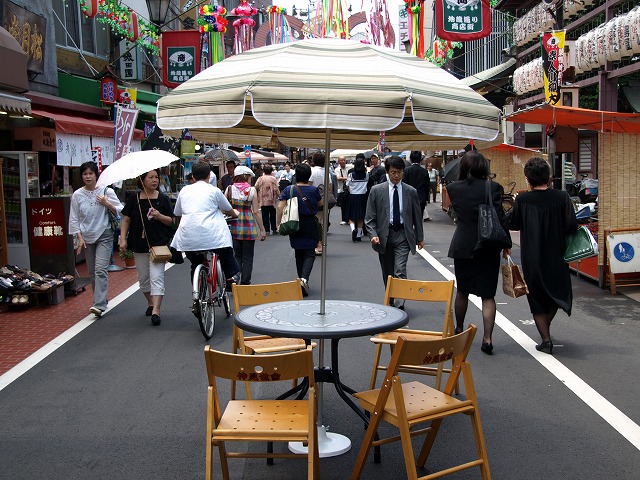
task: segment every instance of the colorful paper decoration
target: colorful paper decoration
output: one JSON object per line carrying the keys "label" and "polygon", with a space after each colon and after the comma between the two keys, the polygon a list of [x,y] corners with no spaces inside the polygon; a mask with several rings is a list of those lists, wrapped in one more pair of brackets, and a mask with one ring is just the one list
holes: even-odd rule
{"label": "colorful paper decoration", "polygon": [[435,65],[442,66],[446,63],[447,59],[452,58],[454,53],[455,48],[462,48],[462,42],[454,42],[437,38],[433,41],[432,48],[425,53],[425,58],[435,64]]}
{"label": "colorful paper decoration", "polygon": [[200,71],[212,65],[225,59],[224,42],[224,34],[227,29],[228,22],[226,18],[227,11],[225,7],[217,5],[203,5],[198,10],[198,19],[197,21],[201,35],[201,56]]}
{"label": "colorful paper decoration", "polygon": [[367,20],[365,30],[365,34],[368,42],[375,45],[382,45],[391,48],[395,47],[395,33],[392,25],[390,21],[388,8],[385,0],[373,0],[368,11],[365,12]]}
{"label": "colorful paper decoration", "polygon": [[271,40],[272,44],[287,43],[293,41],[293,38],[291,28],[286,18],[287,11],[286,8],[282,8],[275,6],[271,6],[267,8],[271,31]]}
{"label": "colorful paper decoration", "polygon": [[241,0],[238,6],[229,12],[230,15],[240,17],[233,22],[233,25],[235,30],[234,43],[234,54],[238,54],[251,49],[254,47],[254,37],[253,28],[256,24],[255,20],[251,17],[257,14],[257,9],[249,5],[246,0]]}

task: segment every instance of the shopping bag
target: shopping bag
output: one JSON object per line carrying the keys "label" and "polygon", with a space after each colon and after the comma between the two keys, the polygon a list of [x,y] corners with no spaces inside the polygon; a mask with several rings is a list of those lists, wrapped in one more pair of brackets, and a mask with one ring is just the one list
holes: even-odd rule
{"label": "shopping bag", "polygon": [[286,203],[280,223],[279,230],[280,235],[289,235],[298,231],[299,225],[298,198],[290,191],[291,198]]}
{"label": "shopping bag", "polygon": [[564,261],[568,263],[573,262],[598,255],[599,250],[597,242],[587,227],[583,225],[579,227],[577,231],[567,237],[567,244],[564,256]]}
{"label": "shopping bag", "polygon": [[509,255],[507,258],[507,263],[501,265],[502,278],[503,284],[503,292],[514,299],[529,293],[528,288],[524,279],[520,265],[514,263]]}

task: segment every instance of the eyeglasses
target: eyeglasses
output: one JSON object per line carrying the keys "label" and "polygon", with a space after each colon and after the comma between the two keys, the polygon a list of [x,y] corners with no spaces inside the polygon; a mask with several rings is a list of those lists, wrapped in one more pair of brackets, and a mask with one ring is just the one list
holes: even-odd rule
{"label": "eyeglasses", "polygon": [[388,173],[389,176],[401,176],[403,175],[403,171],[401,170],[389,170]]}

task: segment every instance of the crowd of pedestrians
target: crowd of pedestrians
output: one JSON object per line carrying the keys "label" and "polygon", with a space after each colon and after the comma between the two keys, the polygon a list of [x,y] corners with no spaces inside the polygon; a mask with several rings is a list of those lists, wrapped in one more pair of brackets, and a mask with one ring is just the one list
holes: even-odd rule
{"label": "crowd of pedestrians", "polygon": [[[191,279],[196,268],[204,259],[203,251],[217,252],[227,283],[251,284],[255,242],[277,233],[284,209],[291,198],[298,198],[299,230],[288,236],[305,297],[310,293],[309,283],[316,256],[322,254],[322,210],[333,206],[335,194],[340,211],[340,225],[350,227],[352,242],[357,243],[367,236],[372,249],[377,253],[385,286],[388,276],[407,278],[408,255],[423,247],[425,236],[423,222],[431,221],[426,204],[435,202],[441,175],[431,162],[424,166],[422,152],[411,151],[408,162],[398,156],[388,156],[383,163],[375,152],[357,155],[351,166],[342,155],[329,172],[329,190],[324,192],[325,153],[315,153],[310,163],[287,164],[276,173],[271,165],[264,165],[258,178],[251,168],[227,161],[225,174],[212,182],[213,171],[206,158],[193,166],[189,181],[179,192],[175,206],[171,209],[169,182],[166,171],[153,170],[138,177],[139,193],[130,197],[123,207],[111,188],[99,191],[95,187],[99,172],[94,162],[88,162],[80,167],[85,186],[73,193],[69,229],[75,237],[78,251],[85,250],[94,293],[92,313],[100,317],[107,307],[107,270],[113,237],[108,213],[123,216],[119,249],[134,251],[140,287],[148,305],[145,312],[155,326],[160,324],[160,309],[164,292],[164,264],[151,262],[149,252],[151,247],[169,244],[191,261]],[[544,159],[534,158],[525,164],[524,173],[532,191],[518,196],[510,216],[505,215],[502,205],[503,187],[491,179],[489,161],[472,147],[461,158],[458,179],[445,186],[458,221],[447,255],[454,259],[457,289],[454,305],[456,334],[463,331],[470,293],[482,299],[483,334],[481,350],[490,356],[494,349],[492,337],[496,313],[495,297],[500,269],[500,252],[505,259],[510,253],[510,248],[481,247],[478,236],[479,205],[487,202],[487,192],[504,231],[521,230],[524,277],[529,287],[528,302],[541,338],[538,350],[551,354],[553,349],[549,326],[560,308],[570,315],[572,298],[568,266],[562,259],[566,236],[577,229],[575,215],[566,192],[550,189],[550,166]],[[237,219],[228,225],[225,216]]]}

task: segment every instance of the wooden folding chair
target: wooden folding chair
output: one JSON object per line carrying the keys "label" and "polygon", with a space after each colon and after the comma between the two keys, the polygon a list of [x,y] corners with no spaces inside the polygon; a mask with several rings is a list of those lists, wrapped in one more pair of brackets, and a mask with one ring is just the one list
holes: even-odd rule
{"label": "wooden folding chair", "polygon": [[[271,355],[239,355],[216,351],[206,345],[205,356],[209,384],[207,398],[207,428],[206,479],[213,479],[213,448],[218,447],[223,480],[229,480],[227,458],[307,458],[308,472],[308,479],[319,478],[319,457],[317,433],[317,414],[313,359],[311,348],[295,352]],[[305,378],[309,381],[308,400],[231,400],[223,410],[223,405],[220,401],[217,379],[238,380],[263,383]],[[308,454],[278,453],[269,452],[257,453],[228,452],[226,448],[226,442],[292,442],[302,442],[308,446]]]}
{"label": "wooden folding chair", "polygon": [[[234,301],[234,311],[236,315],[242,308],[267,303],[303,299],[300,279],[292,281],[268,284],[241,285],[233,284],[232,289]],[[232,352],[250,355],[255,354],[262,354],[301,350],[305,350],[307,346],[304,339],[274,337],[260,335],[245,337],[243,331],[234,324],[232,343]],[[233,381],[231,387],[231,398],[236,399],[236,382]],[[251,399],[250,385],[246,382],[246,398]]]}
{"label": "wooden folding chair", "polygon": [[[371,447],[399,440],[401,441],[407,476],[411,480],[418,480],[411,437],[427,433],[417,461],[417,466],[424,467],[444,418],[457,414],[467,414],[471,420],[477,455],[478,459],[423,476],[419,480],[431,479],[473,467],[479,466],[483,480],[491,480],[487,455],[470,365],[466,359],[477,329],[476,325],[470,325],[466,331],[452,337],[416,340],[405,340],[404,336],[399,337],[381,388],[355,394],[362,408],[372,415],[351,476],[351,480],[359,479]],[[403,383],[398,373],[401,365],[437,364],[449,359],[453,360],[452,371],[442,392],[417,381]],[[399,430],[399,436],[374,440],[381,420],[396,426]],[[460,400],[452,395],[461,372],[467,400]],[[414,430],[416,426],[425,422],[431,422],[428,427]],[[448,435],[455,434],[449,430]]]}
{"label": "wooden folding chair", "polygon": [[[385,365],[380,365],[381,354],[383,345],[388,344],[392,353],[398,337],[401,335],[408,339],[443,338],[453,335],[454,331],[453,318],[453,306],[454,281],[426,281],[401,279],[388,276],[384,304],[392,305],[393,299],[426,302],[439,302],[444,303],[445,309],[441,331],[406,329],[401,329],[376,335],[370,339],[376,346],[374,361],[369,388],[375,388],[378,371],[387,369]],[[429,367],[404,365],[400,367],[400,372],[428,375],[436,376],[436,388],[440,390],[442,373],[450,373],[450,369],[444,369],[442,362],[436,367]]]}

